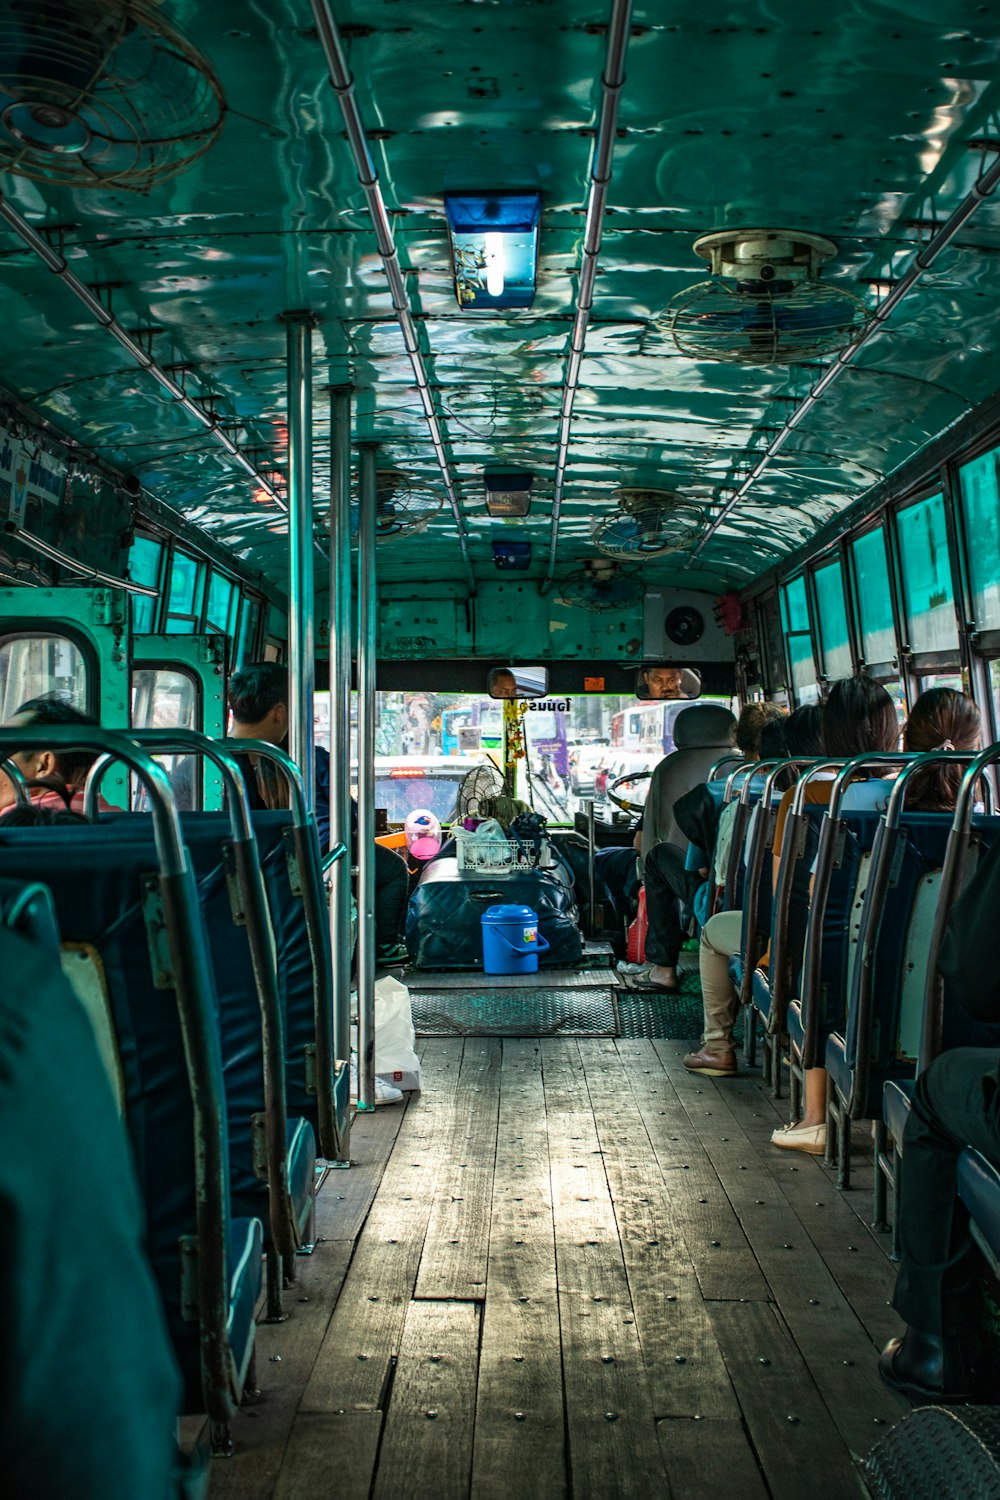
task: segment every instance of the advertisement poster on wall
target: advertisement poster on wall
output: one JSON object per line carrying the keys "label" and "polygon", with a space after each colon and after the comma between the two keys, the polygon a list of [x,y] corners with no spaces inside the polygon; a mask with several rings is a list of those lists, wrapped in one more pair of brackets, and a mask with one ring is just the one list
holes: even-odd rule
{"label": "advertisement poster on wall", "polygon": [[0,426],[0,524],[5,521],[9,529],[20,529],[24,524],[29,504],[58,504],[62,496],[67,466],[57,458],[18,436],[10,429]]}

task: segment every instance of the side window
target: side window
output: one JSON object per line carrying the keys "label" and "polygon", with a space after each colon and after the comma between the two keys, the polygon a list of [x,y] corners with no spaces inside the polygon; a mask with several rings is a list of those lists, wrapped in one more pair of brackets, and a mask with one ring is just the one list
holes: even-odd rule
{"label": "side window", "polygon": [[[196,677],[176,668],[142,667],[132,673],[132,702],[131,721],[134,728],[177,728],[200,729],[201,722],[199,686]],[[197,759],[190,756],[159,756],[159,760],[170,778],[177,804],[181,810],[193,810],[201,804]],[[133,794],[133,810],[147,810],[146,794],[141,787],[136,787]]]}
{"label": "side window", "polygon": [[795,702],[801,704],[818,701],[819,693],[809,620],[804,577],[800,577],[785,585],[780,591],[783,627],[787,646],[791,679]]}
{"label": "side window", "polygon": [[836,560],[817,569],[813,576],[819,629],[825,676],[831,680],[850,676],[853,670],[840,560]]}
{"label": "side window", "polygon": [[198,628],[201,616],[205,569],[202,563],[179,550],[175,550],[171,562],[166,621],[164,627],[166,633],[185,634],[195,634]]}
{"label": "side window", "polygon": [[879,527],[857,538],[852,545],[858,608],[860,619],[863,658],[868,665],[891,663],[896,654],[889,572],[883,531]]}
{"label": "side window", "polygon": [[944,652],[958,654],[958,629],[954,606],[943,496],[939,494],[899,511],[896,518],[899,539],[908,643],[915,655]]}
{"label": "side window", "polygon": [[[158,590],[162,589],[161,573],[162,569],[163,547],[161,543],[148,537],[136,536],[129,553],[129,573],[133,582]],[[154,632],[160,602],[158,597],[133,594],[131,598],[132,632],[138,634],[147,634]]]}
{"label": "side window", "polygon": [[85,655],[72,640],[53,634],[11,636],[0,642],[0,723],[9,720],[21,704],[33,698],[49,694],[57,694],[82,711],[90,709],[90,676]]}
{"label": "side window", "polygon": [[207,630],[231,636],[234,631],[238,600],[238,594],[233,583],[220,574],[213,573],[210,581],[205,616],[205,624]]}

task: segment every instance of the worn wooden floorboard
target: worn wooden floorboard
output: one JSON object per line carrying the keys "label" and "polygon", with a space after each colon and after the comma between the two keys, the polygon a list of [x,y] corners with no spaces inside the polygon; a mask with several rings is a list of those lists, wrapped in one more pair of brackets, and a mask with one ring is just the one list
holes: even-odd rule
{"label": "worn wooden floorboard", "polygon": [[506,1500],[511,1494],[527,1500],[564,1500],[567,1485],[560,1335],[547,1121],[541,1066],[541,1045],[537,1040],[504,1041],[488,1251],[487,1296],[483,1314],[471,1492],[472,1500]]}
{"label": "worn wooden floorboard", "polygon": [[376,1500],[717,1500],[728,1491],[750,1500],[837,1500],[862,1495],[859,1461],[900,1410],[876,1381],[875,1348],[897,1328],[887,1303],[894,1275],[881,1245],[820,1162],[772,1149],[769,1132],[780,1116],[753,1073],[715,1083],[683,1071],[684,1044],[637,1039],[423,1040],[424,1092],[403,1106],[360,1118],[353,1131],[351,1172],[328,1174],[319,1205],[320,1244],[287,1294],[288,1323],[259,1329],[261,1401],[235,1418],[237,1457],[213,1466],[210,1500],[316,1500],[350,1493]]}
{"label": "worn wooden floorboard", "polygon": [[457,1076],[460,1072],[463,1042],[447,1040],[428,1044],[422,1063],[435,1080],[407,1108],[377,1195],[357,1245],[351,1267],[350,1296],[337,1305],[302,1401],[302,1411],[378,1410],[399,1344],[406,1312],[414,1290],[428,1221],[434,1204],[451,1130]]}
{"label": "worn wooden floorboard", "polygon": [[502,1048],[499,1039],[466,1039],[454,1100],[451,1128],[436,1185],[435,1198],[430,1215],[415,1293],[418,1298],[485,1299],[490,1207],[494,1173]]}
{"label": "worn wooden floorboard", "polygon": [[656,1433],[652,1401],[607,1177],[578,1044],[570,1041],[545,1042],[542,1053],[550,1157],[569,1462],[574,1496],[608,1500],[668,1495],[669,1489]]}

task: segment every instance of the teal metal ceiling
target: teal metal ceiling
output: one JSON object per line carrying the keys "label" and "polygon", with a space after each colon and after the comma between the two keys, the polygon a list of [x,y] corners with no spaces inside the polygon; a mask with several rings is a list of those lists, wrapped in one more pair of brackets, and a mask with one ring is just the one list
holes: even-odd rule
{"label": "teal metal ceiling", "polygon": [[[661,321],[671,296],[706,273],[691,247],[696,235],[733,224],[804,229],[834,238],[840,250],[827,275],[875,303],[870,280],[899,274],[992,158],[968,142],[996,137],[1000,6],[961,0],[831,0],[822,8],[789,1],[658,0],[635,9],[594,308],[574,416],[557,556],[557,578],[594,553],[589,530],[623,483],[686,489],[711,519],[818,372],[697,362],[678,354]],[[535,575],[544,572],[555,447],[605,46],[607,6],[563,0],[334,0],[387,201],[480,577],[494,577],[489,542],[504,529],[484,514],[482,468],[502,463],[536,471],[533,512],[521,526],[534,541]],[[77,277],[110,287],[111,307],[125,326],[148,329],[158,363],[186,367],[189,390],[207,395],[264,464],[285,462],[284,310],[315,311],[316,507],[327,497],[325,387],[348,381],[356,387],[355,434],[384,443],[384,463],[433,488],[440,479],[307,0],[168,0],[164,8],[214,66],[229,106],[220,140],[191,170],[145,194],[60,188],[7,175],[2,191],[32,225],[49,225]],[[688,570],[684,553],[646,563],[648,581],[714,589],[747,582],[809,539],[826,521],[1000,386],[997,264],[1000,205],[990,200],[801,426]],[[35,257],[0,229],[4,321],[0,383],[109,462],[136,471],[150,490],[285,586],[285,523],[271,502],[139,371]],[[442,197],[447,190],[538,188],[543,205],[537,298],[530,311],[462,312],[454,299]],[[412,578],[416,544],[421,580],[463,576],[454,518],[446,506],[421,538],[380,545],[379,572],[388,581]]]}

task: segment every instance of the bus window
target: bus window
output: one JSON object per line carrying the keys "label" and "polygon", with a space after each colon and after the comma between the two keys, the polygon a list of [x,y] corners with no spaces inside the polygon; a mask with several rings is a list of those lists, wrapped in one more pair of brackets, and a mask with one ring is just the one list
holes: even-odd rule
{"label": "bus window", "polygon": [[891,663],[897,655],[892,612],[890,583],[884,536],[881,528],[877,528],[856,539],[852,546],[858,607],[860,619],[863,658],[867,664]]}
{"label": "bus window", "polygon": [[961,501],[968,543],[967,549],[972,600],[972,616],[979,630],[1000,629],[1000,477],[997,472],[1000,461],[1000,448],[983,455],[961,468],[959,472]]}
{"label": "bus window", "polygon": [[804,578],[798,577],[780,589],[782,621],[786,640],[791,681],[795,702],[799,705],[817,701],[820,695],[810,630]]}
{"label": "bus window", "polygon": [[905,613],[908,643],[915,655],[934,652],[958,653],[958,629],[953,600],[943,496],[938,494],[898,512],[896,517],[899,539]]}
{"label": "bus window", "polygon": [[232,635],[238,597],[233,583],[219,573],[213,573],[209,585],[205,616],[205,629],[228,635]]}
{"label": "bus window", "polygon": [[[174,668],[144,667],[135,670],[132,675],[131,723],[134,728],[173,728],[200,729],[198,681],[186,672]],[[190,756],[157,756],[170,779],[178,807],[182,810],[193,810],[199,806],[197,760]],[[133,810],[147,810],[148,806],[144,789],[137,784],[133,793]]]}
{"label": "bus window", "polygon": [[838,559],[817,569],[813,575],[824,673],[829,680],[851,676],[853,668],[843,584],[841,563]]}
{"label": "bus window", "polygon": [[[129,553],[129,575],[133,582],[159,590],[161,586],[161,576],[163,549],[162,544],[148,537],[136,536]],[[155,632],[159,603],[159,597],[135,594],[131,596],[131,616],[133,633],[144,634]]]}
{"label": "bus window", "polygon": [[33,698],[49,694],[58,695],[83,712],[89,709],[89,701],[87,665],[83,654],[73,641],[57,635],[11,636],[0,644],[0,722],[7,722],[21,704]]}
{"label": "bus window", "polygon": [[201,612],[201,597],[203,590],[204,564],[176,549],[171,560],[169,591],[167,602],[167,616],[164,628],[167,633],[192,634],[197,630]]}

